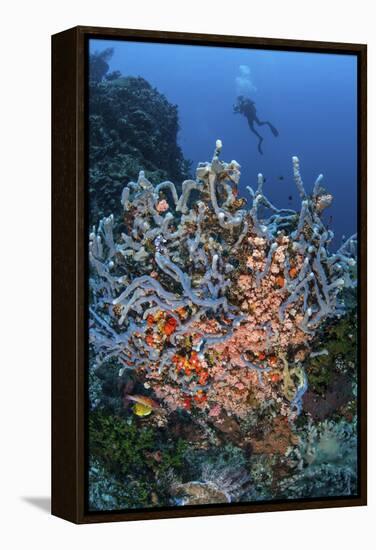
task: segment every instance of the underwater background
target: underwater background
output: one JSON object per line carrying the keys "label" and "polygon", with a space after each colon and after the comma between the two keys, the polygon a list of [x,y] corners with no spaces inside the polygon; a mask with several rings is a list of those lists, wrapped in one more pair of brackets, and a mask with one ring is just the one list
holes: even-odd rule
{"label": "underwater background", "polygon": [[89,279],[89,511],[274,500],[347,496],[357,495],[357,290],[356,286],[357,172],[357,56],[331,54],[101,40],[89,40],[89,253],[91,268]]}
{"label": "underwater background", "polygon": [[[118,71],[125,76],[141,76],[166,97],[170,103],[178,105],[180,129],[177,140],[185,158],[191,160],[193,168],[212,150],[212,145],[219,136],[224,141],[228,158],[236,158],[242,168],[241,192],[261,172],[267,180],[268,193],[273,202],[285,207],[289,205],[296,209],[299,202],[291,177],[291,158],[294,154],[300,158],[306,182],[313,182],[319,173],[323,173],[326,184],[335,198],[330,213],[335,234],[333,245],[338,246],[343,235],[347,237],[357,231],[357,59],[355,55],[331,54],[182,45],[90,40],[90,51],[94,52],[113,47],[113,54],[108,61],[110,71]],[[263,155],[258,154],[256,137],[251,135],[245,118],[233,115],[233,105],[239,95],[249,96],[255,102],[259,118],[272,121],[280,134],[276,140],[266,126],[259,129],[265,138]]]}

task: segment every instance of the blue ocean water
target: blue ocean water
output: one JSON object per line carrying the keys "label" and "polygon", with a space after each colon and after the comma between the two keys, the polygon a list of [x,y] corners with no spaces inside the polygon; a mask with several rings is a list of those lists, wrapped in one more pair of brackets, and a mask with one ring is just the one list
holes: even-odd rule
{"label": "blue ocean water", "polygon": [[[353,55],[331,54],[183,45],[101,40],[90,40],[90,53],[111,47],[115,50],[110,62],[110,70],[118,70],[125,76],[141,76],[179,107],[180,128],[179,141],[185,157],[193,161],[193,168],[198,162],[211,160],[216,139],[221,139],[223,143],[222,158],[227,161],[234,159],[240,162],[242,175],[240,193],[247,197],[246,185],[256,186],[257,173],[262,172],[266,180],[265,193],[277,206],[299,209],[299,198],[292,177],[291,157],[295,155],[300,158],[302,175],[307,191],[310,191],[318,174],[323,173],[325,186],[335,199],[325,215],[330,228],[335,232],[334,247],[338,247],[343,238],[357,232],[357,58]],[[262,156],[257,148],[258,138],[250,131],[246,118],[240,114],[233,114],[233,106],[238,95],[249,97],[255,104],[259,119],[268,121],[278,129],[279,136],[275,138],[267,126],[255,127],[264,138]]]}

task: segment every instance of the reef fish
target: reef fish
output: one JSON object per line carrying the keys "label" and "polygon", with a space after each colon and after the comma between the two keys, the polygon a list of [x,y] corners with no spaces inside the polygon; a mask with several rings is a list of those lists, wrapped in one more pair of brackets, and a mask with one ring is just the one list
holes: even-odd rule
{"label": "reef fish", "polygon": [[135,403],[133,407],[133,411],[136,416],[138,416],[142,417],[147,416],[151,414],[153,409],[150,406],[144,405],[140,403]]}
{"label": "reef fish", "polygon": [[128,394],[127,399],[145,407],[149,407],[151,409],[157,409],[159,408],[159,404],[151,398],[146,396],[138,395],[129,395]]}

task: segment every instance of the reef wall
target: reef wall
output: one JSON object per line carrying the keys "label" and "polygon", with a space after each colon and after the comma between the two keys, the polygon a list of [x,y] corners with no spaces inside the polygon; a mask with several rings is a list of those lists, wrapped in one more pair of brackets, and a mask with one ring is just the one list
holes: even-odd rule
{"label": "reef wall", "polygon": [[100,217],[113,213],[115,217],[121,213],[117,197],[126,182],[137,177],[140,170],[144,170],[147,176],[153,180],[160,180],[168,178],[180,181],[190,174],[190,162],[185,160],[177,141],[177,136],[179,129],[177,106],[169,103],[165,96],[141,77],[123,77],[119,71],[109,73],[108,59],[113,55],[110,49],[98,54],[92,54],[90,62],[91,71],[89,86],[89,180],[90,218],[93,224]]}

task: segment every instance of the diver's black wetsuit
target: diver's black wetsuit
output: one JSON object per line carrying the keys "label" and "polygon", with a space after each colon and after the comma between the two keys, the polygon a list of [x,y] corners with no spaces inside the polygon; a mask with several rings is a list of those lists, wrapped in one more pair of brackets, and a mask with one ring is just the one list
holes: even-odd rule
{"label": "diver's black wetsuit", "polygon": [[267,125],[276,138],[279,134],[278,130],[268,121],[260,121],[256,113],[255,103],[249,99],[242,96],[237,97],[237,102],[234,106],[234,113],[239,113],[244,115],[247,119],[250,130],[257,136],[259,140],[258,147],[260,154],[263,154],[261,147],[262,142],[263,138],[257,131],[254,126],[254,122],[260,126]]}

